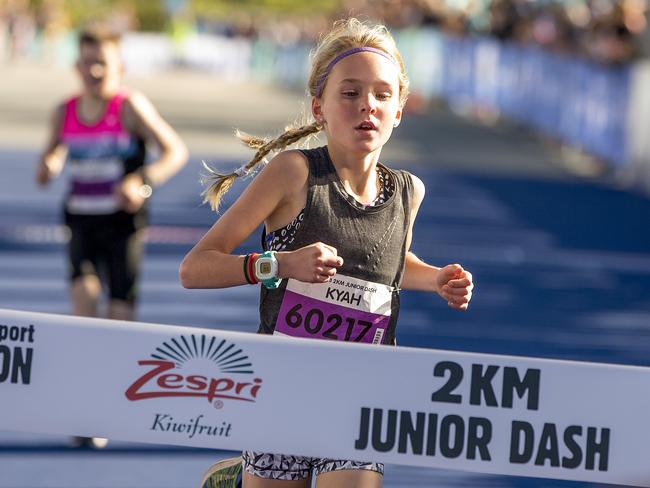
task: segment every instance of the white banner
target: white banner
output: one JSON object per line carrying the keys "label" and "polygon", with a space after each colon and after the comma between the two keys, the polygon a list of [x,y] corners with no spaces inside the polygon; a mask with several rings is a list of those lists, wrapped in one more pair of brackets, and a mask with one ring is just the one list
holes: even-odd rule
{"label": "white banner", "polygon": [[239,450],[247,448],[263,451],[373,461],[489,473],[530,476],[650,487],[650,369],[646,368],[345,343],[159,325],[0,310],[0,429],[7,430],[104,437],[120,440]]}

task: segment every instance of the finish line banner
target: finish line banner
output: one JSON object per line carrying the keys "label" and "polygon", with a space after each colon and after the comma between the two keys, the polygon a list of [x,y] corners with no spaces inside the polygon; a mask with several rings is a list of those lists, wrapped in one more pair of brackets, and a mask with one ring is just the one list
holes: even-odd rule
{"label": "finish line banner", "polygon": [[[646,368],[358,344],[230,332],[193,328],[0,310],[0,430],[103,437],[119,440],[234,450],[247,449],[489,473],[540,477],[650,487],[650,368]],[[324,325],[312,319],[307,325],[312,328]]]}

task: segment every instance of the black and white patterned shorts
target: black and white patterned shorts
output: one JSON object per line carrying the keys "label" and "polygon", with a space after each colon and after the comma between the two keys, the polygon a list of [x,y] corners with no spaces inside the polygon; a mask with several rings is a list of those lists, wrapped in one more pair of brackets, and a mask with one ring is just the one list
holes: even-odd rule
{"label": "black and white patterned shorts", "polygon": [[282,480],[303,480],[309,478],[312,473],[316,476],[330,472],[344,470],[364,470],[373,471],[383,475],[385,466],[381,463],[363,462],[342,460],[264,453],[249,451],[243,451],[242,456],[244,470],[251,475],[267,479]]}

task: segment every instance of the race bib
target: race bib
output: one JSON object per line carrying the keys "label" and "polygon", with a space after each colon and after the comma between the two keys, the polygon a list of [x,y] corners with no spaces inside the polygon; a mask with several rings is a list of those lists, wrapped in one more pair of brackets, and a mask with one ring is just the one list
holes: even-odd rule
{"label": "race bib", "polygon": [[380,344],[389,325],[393,287],[337,274],[328,283],[305,283],[289,278],[278,316],[274,333],[297,337]]}

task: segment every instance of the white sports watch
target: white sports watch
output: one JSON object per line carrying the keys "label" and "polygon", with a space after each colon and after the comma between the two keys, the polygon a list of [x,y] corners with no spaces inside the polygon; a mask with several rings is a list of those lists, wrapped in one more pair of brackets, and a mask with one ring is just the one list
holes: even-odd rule
{"label": "white sports watch", "polygon": [[278,276],[279,268],[277,259],[275,255],[275,251],[266,251],[257,257],[254,264],[254,272],[256,279],[269,289],[274,289],[279,287],[281,280]]}

